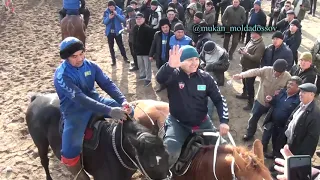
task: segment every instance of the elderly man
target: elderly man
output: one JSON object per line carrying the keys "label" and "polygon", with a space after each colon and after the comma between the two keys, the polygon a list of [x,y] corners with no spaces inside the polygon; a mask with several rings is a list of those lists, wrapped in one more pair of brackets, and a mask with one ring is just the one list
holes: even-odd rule
{"label": "elderly man", "polygon": [[[240,1],[238,0],[233,0],[233,5],[228,6],[224,12],[221,20],[223,25],[227,27],[238,26],[240,26],[244,24],[246,20],[245,11],[245,10],[242,6],[238,5],[240,4]],[[233,54],[235,51],[239,42],[240,32],[230,32],[230,31],[225,33],[225,39],[224,37],[223,47],[228,51],[229,55],[229,60],[232,60],[233,58]],[[232,44],[230,50],[229,47],[229,43],[231,35],[232,35]]]}
{"label": "elderly man", "polygon": [[[265,47],[261,31],[256,31],[258,32],[254,32],[250,33],[251,39],[246,45],[246,46],[239,49],[239,53],[241,54],[240,61],[240,62],[242,66],[242,72],[244,72],[250,69],[252,69],[260,67],[260,62],[262,57],[264,53]],[[249,77],[251,78],[246,78],[242,80],[243,84],[243,90],[242,94],[240,94],[236,95],[236,98],[241,99],[247,99],[248,101],[247,106],[242,109],[247,110],[251,110],[253,105],[254,99],[254,93],[255,95],[254,87],[255,77]]]}
{"label": "elderly man", "polygon": [[258,68],[252,69],[233,76],[234,79],[240,79],[252,77],[259,76],[261,80],[260,81],[259,87],[254,104],[252,110],[252,115],[248,121],[247,133],[243,137],[243,141],[247,141],[253,138],[257,128],[257,124],[261,116],[266,113],[269,109],[265,101],[265,96],[273,96],[277,90],[279,90],[283,88],[291,77],[289,73],[286,71],[288,64],[284,59],[279,59],[274,62],[273,67],[267,66],[268,67]]}
{"label": "elderly man", "polygon": [[167,15],[167,19],[169,20],[170,25],[170,29],[173,30],[176,24],[181,23],[183,22],[179,20],[176,16],[177,11],[173,8],[168,8],[167,12],[166,10]]}
{"label": "elderly man", "polygon": [[[80,156],[85,129],[90,118],[95,113],[104,114],[108,117],[116,119],[126,119],[126,113],[130,114],[131,110],[126,99],[119,89],[106,74],[105,75],[98,65],[91,61],[85,59],[83,43],[79,39],[72,37],[68,37],[60,43],[60,57],[64,60],[60,66],[56,69],[54,76],[54,85],[60,100],[60,108],[64,122],[64,128],[62,138],[62,142],[61,159],[62,163],[66,164],[73,175],[79,174],[78,178],[88,180],[90,179],[82,169],[80,160]],[[95,81],[101,88],[101,89],[108,93],[113,99],[110,99],[102,97],[98,94],[94,86]],[[126,109],[123,110],[121,106]]]}
{"label": "elderly man", "polygon": [[302,79],[303,83],[314,83],[318,72],[317,68],[312,64],[312,54],[308,52],[305,52],[300,55],[299,64],[294,66],[293,67],[290,72],[291,75],[294,76],[298,76]]}
{"label": "elderly man", "polygon": [[320,111],[316,104],[315,99],[315,93],[317,92],[317,88],[314,84],[310,83],[305,83],[299,86],[300,90],[299,94],[301,103],[293,112],[289,118],[284,129],[285,133],[281,136],[279,141],[277,144],[277,150],[279,150],[287,143],[289,147],[293,154],[298,155],[309,155],[312,157],[315,153],[319,138],[320,133],[319,128],[320,130]]}
{"label": "elderly man", "polygon": [[195,48],[189,45],[185,45],[179,50],[178,46],[174,46],[170,53],[169,62],[163,65],[158,72],[155,79],[161,84],[166,84],[167,88],[170,108],[170,113],[165,123],[165,132],[164,143],[168,149],[169,157],[169,163],[170,169],[176,162],[180,155],[181,149],[186,139],[191,133],[193,129],[212,129],[214,127],[210,119],[207,115],[208,110],[207,105],[208,101],[207,97],[209,96],[215,105],[217,109],[220,120],[220,131],[221,135],[227,134],[229,130],[228,121],[229,123],[228,110],[226,101],[212,77],[207,73],[199,69],[199,55]]}
{"label": "elderly man", "polygon": [[[263,124],[265,128],[264,129],[262,137],[262,141],[264,152],[268,151],[267,150],[267,146],[271,137],[272,137],[272,141],[273,149],[275,150],[276,143],[279,136],[284,132],[284,128],[286,124],[289,117],[296,107],[300,104],[299,93],[299,88],[298,86],[302,84],[302,79],[297,76],[292,76],[288,82],[286,88],[279,91],[279,93],[274,96],[267,96],[265,101],[271,106],[266,116]],[[273,158],[277,152],[274,151],[270,154],[265,153],[265,157],[268,158]]]}
{"label": "elderly man", "polygon": [[169,44],[170,44],[170,49],[172,49],[174,45],[179,45],[181,47],[185,45],[194,45],[194,43],[190,37],[186,35],[185,34],[185,30],[183,24],[179,23],[177,23],[174,28],[174,34],[175,35],[171,36]]}
{"label": "elderly man", "polygon": [[283,32],[288,29],[289,29],[289,25],[291,21],[295,18],[295,15],[293,10],[289,10],[286,12],[287,16],[287,17],[276,23],[278,24],[276,24],[277,30],[278,30],[282,32]]}
{"label": "elderly man", "polygon": [[272,66],[273,63],[278,59],[282,59],[286,60],[288,64],[287,71],[290,71],[293,65],[293,54],[291,50],[283,41],[284,37],[282,33],[278,31],[277,31],[273,34],[272,39],[272,44],[266,47],[263,58],[262,58],[261,62],[261,66]]}

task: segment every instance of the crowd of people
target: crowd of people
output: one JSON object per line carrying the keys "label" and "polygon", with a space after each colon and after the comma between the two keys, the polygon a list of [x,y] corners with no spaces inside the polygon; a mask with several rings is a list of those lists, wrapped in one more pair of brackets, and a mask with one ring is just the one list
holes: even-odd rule
{"label": "crowd of people", "polygon": [[[320,87],[318,77],[319,72],[314,62],[319,60],[319,48],[314,48],[309,52],[302,52],[299,56],[298,49],[301,44],[302,21],[307,11],[314,15],[316,9],[311,10],[310,0],[288,1],[272,0],[270,18],[268,25],[276,27],[277,31],[273,32],[272,39],[272,44],[265,44],[262,35],[263,31],[233,32],[193,32],[194,25],[228,27],[246,25],[260,27],[266,27],[267,23],[267,16],[261,7],[261,1],[239,0],[212,0],[169,1],[145,0],[141,6],[134,0],[128,0],[126,8],[123,1],[115,1],[109,0],[103,16],[103,23],[106,27],[105,33],[107,37],[113,67],[117,62],[114,49],[114,41],[116,41],[124,61],[131,65],[130,71],[138,71],[138,81],[144,81],[145,88],[151,84],[152,76],[151,64],[154,60],[159,70],[155,78],[159,85],[157,92],[167,89],[170,107],[170,115],[166,122],[166,135],[163,142],[169,147],[170,165],[174,164],[178,158],[182,146],[189,132],[193,127],[202,128],[213,128],[211,120],[214,105],[217,109],[220,120],[220,134],[226,134],[229,130],[227,101],[220,92],[219,86],[224,86],[225,82],[224,74],[234,59],[234,53],[239,53],[242,72],[234,75],[232,79],[243,80],[243,90],[241,94],[234,95],[236,98],[246,100],[248,104],[242,109],[253,113],[248,121],[247,131],[243,136],[244,141],[252,140],[256,132],[259,119],[266,114],[262,139],[265,157],[273,159],[281,156],[280,149],[287,143],[293,154],[314,156],[320,133],[320,123],[319,119],[320,111],[315,102],[315,98],[319,93]],[[133,62],[130,62],[125,50],[122,36],[124,32],[129,34],[128,41]],[[222,46],[213,41],[212,37],[218,35],[223,37],[224,41]],[[256,77],[260,78],[259,88],[255,94],[254,84]],[[272,151],[268,154],[268,144],[272,137]],[[109,116],[120,116],[118,111],[109,111],[114,113]],[[239,42],[245,44],[237,50]],[[126,103],[123,98],[118,104]],[[275,171],[272,165],[269,170]],[[231,38],[231,48],[228,47]],[[221,13],[220,25],[218,22]]]}

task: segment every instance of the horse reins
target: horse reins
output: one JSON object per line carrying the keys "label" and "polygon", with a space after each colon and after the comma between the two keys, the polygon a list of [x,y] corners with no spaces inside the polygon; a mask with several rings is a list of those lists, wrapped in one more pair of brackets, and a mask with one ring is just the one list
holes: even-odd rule
{"label": "horse reins", "polygon": [[[216,173],[216,165],[217,157],[218,147],[220,143],[221,139],[221,136],[219,132],[218,134],[218,138],[215,144],[213,160],[213,169],[214,175],[216,180],[218,180]],[[235,175],[234,167],[235,163],[235,159],[234,157],[232,158],[231,169],[232,179],[234,180],[238,180],[237,179]],[[230,133],[229,131],[228,134],[227,134],[230,141],[233,146],[236,146],[234,139],[233,139],[231,134]]]}
{"label": "horse reins", "polygon": [[[117,149],[115,140],[116,130],[118,125],[113,128],[112,137],[112,145],[115,153],[118,158],[118,159],[123,166],[128,169],[134,171],[138,169],[147,179],[152,180],[152,178],[150,178],[144,169],[140,162],[137,151],[136,150],[130,141],[130,139],[128,139],[131,145],[135,151],[135,158],[137,162],[137,163],[130,157],[124,149],[123,146],[122,138],[123,134],[123,125],[124,124],[120,123],[121,124],[121,128],[120,135],[121,136],[120,143],[121,149],[130,160],[135,166],[137,168],[132,168],[125,164],[120,155]],[[170,176],[162,180],[167,180],[172,178],[172,173],[169,169]],[[141,133],[138,137],[138,139],[144,135],[145,133]]]}

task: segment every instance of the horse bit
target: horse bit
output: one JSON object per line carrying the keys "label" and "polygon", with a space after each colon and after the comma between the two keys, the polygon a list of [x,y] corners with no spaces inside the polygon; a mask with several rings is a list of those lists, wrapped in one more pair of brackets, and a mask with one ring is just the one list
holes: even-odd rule
{"label": "horse bit", "polygon": [[[124,149],[123,146],[122,138],[123,132],[123,125],[121,122],[121,133],[120,131],[121,138],[120,143],[121,149],[135,166],[135,168],[132,168],[125,164],[121,157],[120,156],[116,146],[115,137],[117,127],[116,125],[113,129],[112,136],[112,145],[115,153],[118,158],[118,159],[122,165],[126,168],[130,170],[135,171],[138,169],[148,180],[153,180],[146,172],[140,162],[137,151],[133,146],[129,139],[130,144],[133,148],[135,151],[135,158],[137,162],[137,163],[130,157]],[[161,180],[170,180],[172,177],[172,172],[169,170],[170,175],[166,178],[165,178]],[[147,133],[141,133],[138,137],[138,139],[142,137],[142,136]]]}

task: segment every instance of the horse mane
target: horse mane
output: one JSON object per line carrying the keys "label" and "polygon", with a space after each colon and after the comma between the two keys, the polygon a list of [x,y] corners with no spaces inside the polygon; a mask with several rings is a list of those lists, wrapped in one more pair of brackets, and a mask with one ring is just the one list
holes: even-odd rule
{"label": "horse mane", "polygon": [[[240,157],[244,158],[243,159],[246,163],[246,167],[245,171],[258,170],[265,170],[266,168],[263,162],[263,160],[259,159],[256,154],[244,146],[239,146],[235,147],[231,145],[223,145],[218,147],[217,153],[227,154],[226,161],[231,164],[233,158],[233,153],[238,153]],[[195,160],[199,159],[199,160],[208,158],[209,156],[207,155],[211,154],[212,155],[214,151],[214,145],[207,145],[209,146],[204,146],[200,148],[200,151],[196,157]]]}

